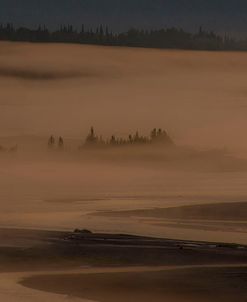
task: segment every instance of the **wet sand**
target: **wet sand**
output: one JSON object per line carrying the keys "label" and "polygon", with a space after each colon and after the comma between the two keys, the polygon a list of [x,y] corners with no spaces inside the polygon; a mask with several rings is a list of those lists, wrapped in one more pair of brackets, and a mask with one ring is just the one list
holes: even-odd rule
{"label": "wet sand", "polygon": [[9,229],[0,229],[1,240],[0,255],[0,299],[7,302],[27,302],[38,301],[55,302],[71,300],[76,301],[98,301],[103,302],[112,301],[135,301],[139,299],[143,301],[163,301],[167,299],[173,302],[200,301],[198,302],[221,301],[233,302],[237,296],[239,302],[246,301],[246,284],[247,250],[246,246],[172,240],[128,235],[91,233],[87,231],[63,232]]}
{"label": "wet sand", "polygon": [[134,210],[117,212],[117,211],[102,213],[102,215],[123,216],[134,216],[145,217],[160,218],[173,219],[196,220],[209,220],[213,221],[217,220],[224,221],[235,221],[242,222],[247,221],[247,202],[236,202],[232,203],[228,202],[229,203],[223,203],[205,204],[186,206],[176,207],[172,207],[153,209]]}
{"label": "wet sand", "polygon": [[64,232],[6,229],[1,229],[0,234],[1,238],[0,257],[0,268],[1,272],[27,271],[34,271],[51,270],[64,268],[69,269],[84,266],[92,266],[96,267],[111,266],[156,266],[165,265],[169,266],[180,265],[201,265],[238,264],[247,263],[246,245],[220,243],[187,241],[146,237],[129,235],[96,233],[72,232]]}
{"label": "wet sand", "polygon": [[212,267],[177,267],[165,269],[161,267],[156,271],[151,268],[136,269],[136,272],[128,272],[127,268],[125,274],[117,271],[106,273],[103,269],[97,273],[70,274],[48,275],[43,275],[26,278],[19,283],[27,287],[44,291],[61,294],[71,298],[76,297],[104,302],[113,302],[117,301],[121,302],[130,301],[149,301],[162,302],[167,300],[173,302],[205,302],[210,301],[245,302],[247,297],[246,290],[246,267]]}
{"label": "wet sand", "polygon": [[108,217],[111,219],[122,221],[125,219],[138,222],[150,228],[155,227],[162,233],[162,227],[163,229],[163,236],[166,232],[166,237],[172,238],[170,234],[173,232],[173,238],[180,239],[195,240],[216,241],[214,242],[222,241],[230,243],[236,242],[246,244],[247,236],[247,203],[245,202],[229,202],[213,203],[204,203],[198,204],[195,201],[193,205],[183,205],[174,207],[171,202],[165,208],[161,206],[155,207],[131,210],[124,210],[118,211],[114,210],[110,211],[98,211],[89,214],[98,217]]}

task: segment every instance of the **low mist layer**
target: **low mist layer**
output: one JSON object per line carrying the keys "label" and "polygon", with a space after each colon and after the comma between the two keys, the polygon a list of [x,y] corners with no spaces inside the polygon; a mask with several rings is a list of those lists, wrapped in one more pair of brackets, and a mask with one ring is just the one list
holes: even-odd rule
{"label": "low mist layer", "polygon": [[[246,94],[245,73],[247,69],[247,53],[225,53],[151,50],[55,44],[1,43],[0,56],[0,164],[0,188],[1,224],[7,226],[38,228],[69,229],[79,227],[111,231],[182,237],[185,233],[179,233],[174,228],[156,227],[146,222],[123,220],[106,217],[87,216],[89,212],[115,210],[135,210],[194,204],[231,201],[244,201],[247,192],[246,185],[247,174],[246,155],[247,146],[246,135]],[[154,127],[165,130],[174,143],[172,148],[163,147],[126,144],[103,149],[83,148],[91,126],[95,129],[98,138],[103,137],[107,147],[110,140],[123,143],[129,140],[129,135],[138,133],[139,139],[144,137],[150,144],[150,133]],[[185,238],[209,238],[209,233],[197,232],[196,237],[190,233]],[[52,135],[55,140],[54,149],[48,148],[48,140]],[[63,151],[58,147],[59,137],[63,139]],[[243,236],[235,241],[246,242]]]}
{"label": "low mist layer", "polygon": [[244,156],[247,146],[245,138],[246,117],[244,73],[247,67],[247,53],[223,53],[170,51],[101,47],[70,45],[1,43],[0,60],[1,90],[0,136],[14,136],[33,135],[37,136],[62,135],[68,138],[84,138],[92,124],[101,135],[127,136],[129,132],[138,130],[142,134],[147,134],[154,126],[166,129],[177,142],[188,145],[199,146],[205,148],[226,148]]}

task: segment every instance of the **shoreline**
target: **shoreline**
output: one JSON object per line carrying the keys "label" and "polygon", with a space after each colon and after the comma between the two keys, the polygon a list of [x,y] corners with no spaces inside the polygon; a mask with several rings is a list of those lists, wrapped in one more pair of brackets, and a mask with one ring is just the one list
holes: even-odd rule
{"label": "shoreline", "polygon": [[[20,302],[38,301],[55,302],[65,301],[69,298],[81,301],[87,301],[114,302],[135,301],[139,299],[144,302],[149,301],[161,302],[165,300],[172,302],[204,302],[225,301],[234,302],[232,298],[237,292],[240,298],[238,302],[247,301],[242,299],[246,294],[242,291],[236,291],[235,281],[244,285],[247,266],[247,246],[243,246],[190,241],[181,241],[140,236],[117,234],[92,233],[87,230],[77,230],[73,232],[42,231],[38,230],[8,229],[0,228],[0,235],[3,245],[0,249],[0,299],[7,302],[16,301],[17,297]],[[28,243],[26,247],[9,247],[11,241],[19,243]],[[231,286],[233,290],[228,293],[228,286],[229,274],[234,277]],[[211,298],[210,287],[217,285],[215,299]],[[178,283],[181,288],[181,295],[177,293]],[[190,286],[188,292],[186,282],[189,282]]]}
{"label": "shoreline", "polygon": [[[245,291],[240,289],[236,290],[221,287],[226,280],[228,274],[241,274],[246,271],[247,264],[241,265],[226,265],[206,265],[190,266],[158,267],[154,268],[150,267],[100,268],[91,268],[79,270],[63,272],[59,271],[57,272],[41,273],[22,277],[18,284],[32,290],[38,290],[47,293],[63,295],[66,298],[90,299],[90,301],[110,302],[117,301],[134,301],[139,298],[143,301],[153,301],[160,302],[164,299],[168,299],[173,302],[196,301],[234,301],[234,295],[238,294],[238,302],[245,301]],[[222,284],[214,284],[214,295],[212,298],[211,287],[215,278],[213,276],[213,282],[207,277],[212,274],[217,274],[217,282]],[[203,279],[198,283],[196,278],[207,279],[206,285]],[[186,287],[189,280],[190,285],[188,290]],[[180,290],[176,291],[179,284]],[[189,279],[184,281],[185,276]]]}

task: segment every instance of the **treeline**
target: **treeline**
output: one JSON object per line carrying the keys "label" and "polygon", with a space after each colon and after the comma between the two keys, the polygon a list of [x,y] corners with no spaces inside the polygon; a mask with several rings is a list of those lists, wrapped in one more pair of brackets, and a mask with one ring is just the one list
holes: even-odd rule
{"label": "treeline", "polygon": [[[118,147],[122,146],[143,145],[148,145],[153,144],[167,146],[175,146],[174,142],[165,130],[159,129],[154,128],[151,132],[149,136],[144,136],[140,135],[138,131],[134,134],[129,134],[128,138],[123,138],[113,135],[109,138],[104,139],[102,136],[98,136],[95,132],[94,127],[91,127],[90,131],[85,140],[79,148],[79,149],[88,148],[99,148],[101,149],[107,147]],[[49,149],[54,149],[54,148],[62,150],[65,146],[64,139],[60,136],[57,141],[53,134],[48,140],[48,145]]]}
{"label": "treeline", "polygon": [[114,33],[107,27],[101,25],[94,29],[85,29],[85,25],[82,25],[81,30],[77,30],[71,25],[62,26],[57,30],[51,31],[45,26],[41,26],[36,29],[31,29],[23,27],[16,28],[11,24],[2,24],[0,27],[0,40],[11,41],[38,42],[52,42],[69,43],[90,44],[114,46],[144,47],[149,48],[180,49],[203,50],[247,50],[247,40],[239,40],[231,38],[228,36],[221,36],[211,31],[206,31],[201,28],[200,27],[197,33],[189,33],[177,27],[155,30],[141,30],[133,28],[123,33]]}
{"label": "treeline", "polygon": [[128,138],[123,138],[113,135],[109,138],[105,140],[102,136],[98,136],[95,132],[93,127],[91,127],[90,132],[86,138],[86,139],[82,146],[87,147],[98,147],[115,146],[138,145],[156,144],[160,144],[168,146],[174,146],[174,143],[168,134],[165,130],[159,129],[154,128],[151,132],[149,136],[144,136],[140,135],[138,131],[134,134],[129,134]]}

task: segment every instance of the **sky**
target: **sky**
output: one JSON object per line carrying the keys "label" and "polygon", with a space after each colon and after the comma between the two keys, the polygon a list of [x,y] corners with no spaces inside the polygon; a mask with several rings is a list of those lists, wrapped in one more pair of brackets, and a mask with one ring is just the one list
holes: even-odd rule
{"label": "sky", "polygon": [[200,25],[209,30],[214,30],[221,33],[227,32],[228,33],[245,34],[247,27],[247,0],[20,0],[0,0],[0,22],[12,22],[17,25],[34,27],[40,24],[46,24],[53,29],[61,24],[71,23],[78,27],[83,23],[90,27],[100,23],[108,25],[116,31],[123,31],[131,27],[153,28],[157,28],[169,26],[178,26],[190,31],[194,31],[198,29]]}

